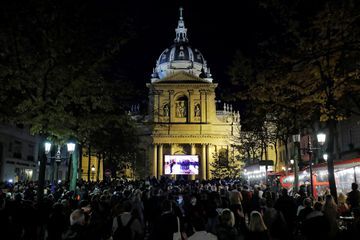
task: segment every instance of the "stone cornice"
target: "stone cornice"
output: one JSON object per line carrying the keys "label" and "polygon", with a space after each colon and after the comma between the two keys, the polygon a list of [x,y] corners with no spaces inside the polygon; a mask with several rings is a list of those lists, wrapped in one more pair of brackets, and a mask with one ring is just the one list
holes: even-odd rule
{"label": "stone cornice", "polygon": [[178,134],[174,135],[170,134],[169,135],[155,134],[150,135],[154,138],[199,138],[204,139],[202,138],[213,139],[217,139],[221,138],[224,139],[228,139],[232,136],[230,135],[196,135],[182,134],[184,135]]}

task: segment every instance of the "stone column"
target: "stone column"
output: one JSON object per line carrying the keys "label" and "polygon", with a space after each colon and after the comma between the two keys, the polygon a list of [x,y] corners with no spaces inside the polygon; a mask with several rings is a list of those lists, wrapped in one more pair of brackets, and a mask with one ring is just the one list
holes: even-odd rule
{"label": "stone column", "polygon": [[[170,155],[174,155],[174,144],[170,144]],[[172,174],[171,177],[171,179],[175,179],[176,177],[176,175]]]}
{"label": "stone column", "polygon": [[188,90],[189,95],[188,102],[188,122],[193,122],[194,115],[193,96],[193,90]]}
{"label": "stone column", "polygon": [[206,114],[207,116],[206,111],[207,111],[206,102],[206,90],[200,90],[200,105],[201,111],[200,115],[201,123],[205,123],[207,121],[206,116],[207,118]]}
{"label": "stone column", "polygon": [[206,180],[206,173],[207,169],[206,162],[206,145],[204,144],[202,144],[202,151],[200,167],[200,178],[204,180]]}
{"label": "stone column", "polygon": [[175,113],[176,109],[175,110],[174,94],[174,90],[169,90],[169,107],[170,109],[169,122],[173,122],[175,117]]}
{"label": "stone column", "polygon": [[173,155],[174,155],[174,144],[170,144],[170,154]]}
{"label": "stone column", "polygon": [[[192,143],[191,146],[191,155],[196,155],[196,147],[195,149],[196,145]],[[191,180],[195,180],[196,176],[197,175],[191,175],[190,178]]]}
{"label": "stone column", "polygon": [[158,153],[158,176],[160,179],[160,176],[164,174],[163,171],[163,144],[160,144],[158,148],[159,152]]}
{"label": "stone column", "polygon": [[152,174],[153,176],[157,177],[157,154],[158,148],[156,144],[154,144],[153,147],[153,157],[152,161],[153,159],[152,164]]}
{"label": "stone column", "polygon": [[211,144],[207,144],[206,147],[206,159],[207,159],[206,163],[207,167],[206,178],[209,179],[210,179],[211,175],[211,170],[210,172],[211,167],[210,162],[211,164],[211,159],[210,152]]}

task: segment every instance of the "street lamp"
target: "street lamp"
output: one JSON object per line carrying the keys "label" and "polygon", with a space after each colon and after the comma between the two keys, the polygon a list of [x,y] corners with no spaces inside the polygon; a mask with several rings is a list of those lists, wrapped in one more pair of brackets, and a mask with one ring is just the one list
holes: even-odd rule
{"label": "street lamp", "polygon": [[68,168],[67,175],[67,182],[70,183],[70,179],[71,173],[70,175],[71,170],[72,160],[72,154],[74,153],[76,144],[72,142],[68,142],[70,143],[67,143],[67,150],[69,154]]}
{"label": "street lamp", "polygon": [[328,159],[328,154],[326,153],[323,154],[323,158],[326,162]]}
{"label": "street lamp", "polygon": [[[309,161],[310,179],[311,188],[310,192],[311,196],[314,196],[313,192],[314,190],[313,180],[312,165],[313,165],[312,160],[312,156],[313,150],[321,149],[319,148],[313,148],[311,143],[311,139],[309,135],[308,138],[307,148],[298,148],[301,150],[307,151],[307,152],[309,155]],[[317,136],[317,141],[321,147],[323,146],[326,140],[326,134],[322,133],[318,133]],[[300,133],[299,135],[298,133],[299,137],[296,137],[296,141],[300,139]],[[295,141],[295,136],[294,139]]]}
{"label": "street lamp", "polygon": [[44,144],[45,150],[45,154],[49,154],[51,149],[51,145],[53,145],[49,142],[45,142]]}
{"label": "street lamp", "polygon": [[[58,181],[59,166],[60,164],[62,159],[67,159],[65,158],[61,158],[61,145],[57,145],[57,151],[55,157],[51,157],[50,155],[52,144],[52,143],[48,141],[44,143],[45,151],[45,153],[48,159],[55,159],[56,165],[55,167],[54,165],[52,170],[54,175],[51,176],[53,176],[51,180],[52,180],[53,183],[55,179],[57,183]],[[75,150],[75,144],[73,143],[67,143],[67,149],[69,154],[71,159],[71,155]],[[56,166],[56,171],[55,169]],[[55,174],[55,178],[54,176]]]}
{"label": "street lamp", "polygon": [[298,184],[299,180],[298,167],[299,160],[301,159],[300,150],[300,134],[295,134],[292,136],[294,144],[294,149],[296,149],[295,147],[295,143],[299,144],[298,145],[298,150],[296,155],[297,155],[294,159],[290,160],[290,163],[293,164],[294,168],[294,183],[293,188],[294,186],[294,192],[297,193],[298,191]]}
{"label": "street lamp", "polygon": [[92,175],[92,179],[94,182],[94,178],[95,170],[96,170],[94,165],[92,165],[91,169]]}

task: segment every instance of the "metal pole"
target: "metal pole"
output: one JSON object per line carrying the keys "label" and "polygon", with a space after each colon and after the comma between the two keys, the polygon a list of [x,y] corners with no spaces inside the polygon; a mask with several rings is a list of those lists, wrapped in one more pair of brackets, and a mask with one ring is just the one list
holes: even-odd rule
{"label": "metal pole", "polygon": [[56,173],[55,178],[56,183],[58,183],[59,177],[59,171],[60,161],[56,161],[56,168],[55,175]]}
{"label": "metal pole", "polygon": [[311,188],[310,193],[313,198],[314,196],[313,189],[314,191],[313,181],[312,164],[312,148],[310,136],[308,136],[308,152],[309,156],[310,172],[310,180]]}
{"label": "metal pole", "polygon": [[298,144],[298,149],[294,149],[296,150],[294,151],[298,154],[295,154],[294,161],[294,192],[297,193],[298,191],[298,184],[299,180],[298,169],[298,159],[300,158],[300,154],[298,157],[299,151],[297,150],[300,149],[300,142],[296,144],[295,143],[295,148]]}
{"label": "metal pole", "polygon": [[72,161],[72,155],[71,153],[69,154],[68,167],[67,176],[66,181],[70,184],[71,169]]}
{"label": "metal pole", "polygon": [[45,178],[46,165],[47,159],[46,155],[44,151],[44,146],[42,146],[44,144],[42,144],[40,149],[40,162],[39,173],[38,184],[37,199],[39,203],[42,202],[44,196]]}
{"label": "metal pole", "polygon": [[354,182],[357,183],[356,171],[356,167],[353,167],[354,175]]}
{"label": "metal pole", "polygon": [[309,155],[310,171],[310,178],[311,188],[310,193],[313,198],[314,196],[313,190],[314,188],[313,183],[313,179],[312,164],[312,152],[313,151],[309,150]]}

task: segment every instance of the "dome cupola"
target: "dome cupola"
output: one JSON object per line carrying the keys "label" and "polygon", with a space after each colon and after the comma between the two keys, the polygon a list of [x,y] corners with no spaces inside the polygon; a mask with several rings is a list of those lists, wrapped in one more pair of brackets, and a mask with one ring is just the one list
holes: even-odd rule
{"label": "dome cupola", "polygon": [[208,69],[207,64],[202,54],[197,48],[193,48],[189,45],[189,41],[187,35],[187,27],[186,29],[182,14],[183,8],[180,7],[180,15],[177,28],[175,30],[176,35],[174,40],[174,44],[168,48],[163,51],[156,62],[156,66],[151,76],[152,78],[152,82],[161,81],[163,78],[181,71],[184,71],[198,77],[202,78],[207,81],[212,82],[212,79],[209,68]]}

